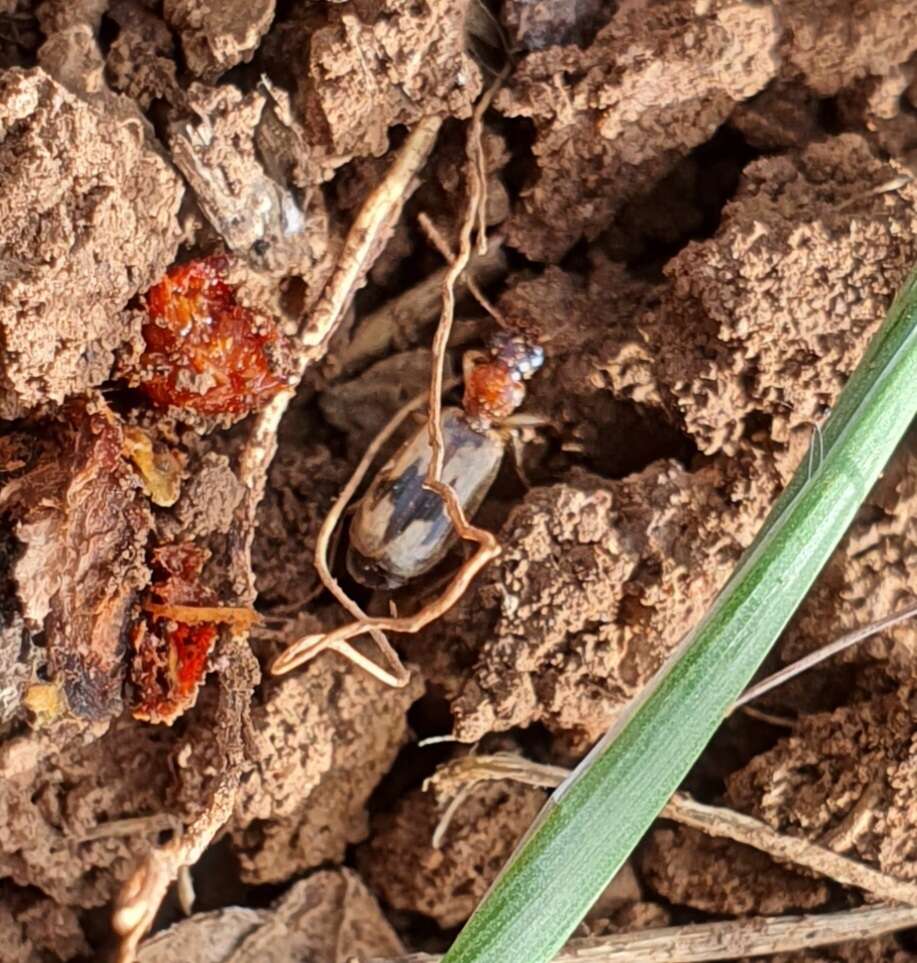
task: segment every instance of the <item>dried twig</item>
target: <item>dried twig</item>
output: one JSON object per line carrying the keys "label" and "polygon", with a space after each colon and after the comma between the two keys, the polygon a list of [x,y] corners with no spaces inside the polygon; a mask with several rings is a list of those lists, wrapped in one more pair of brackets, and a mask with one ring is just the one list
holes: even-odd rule
{"label": "dried twig", "polygon": [[171,813],[162,812],[143,816],[131,817],[103,822],[72,836],[73,840],[80,843],[105,838],[158,834],[163,831],[170,831],[178,836],[182,830],[181,821]]}
{"label": "dried twig", "polygon": [[[233,531],[233,566],[245,586],[241,594],[245,602],[252,603],[256,594],[250,561],[257,509],[264,492],[269,467],[277,447],[277,428],[298,383],[308,366],[320,360],[352,299],[384,245],[435,142],[443,119],[435,117],[422,120],[411,131],[383,182],[372,191],[353,222],[336,265],[317,304],[299,332],[300,349],[291,389],[277,394],[258,416],[239,461],[239,477],[246,490]],[[154,848],[126,882],[118,898],[113,916],[113,928],[120,938],[119,963],[133,961],[139,941],[150,926],[168,888],[183,866],[193,866],[231,815],[246,756],[243,741],[244,721],[259,672],[244,632],[234,633],[228,645],[228,668],[221,673],[218,717],[223,752],[216,762],[217,772],[207,805],[181,835],[160,848]]]}
{"label": "dried twig", "polygon": [[[772,917],[756,917],[709,923],[659,928],[595,938],[572,939],[554,958],[554,963],[674,963],[700,963],[805,950],[848,941],[874,939],[917,925],[917,908],[879,905],[835,913]],[[439,963],[441,956],[422,953],[415,953],[395,958],[371,960],[367,963]]]}
{"label": "dried twig", "polygon": [[749,702],[836,654],[870,637],[917,616],[917,602],[898,612],[856,629],[827,645],[821,647],[748,688],[733,705],[731,711]]}
{"label": "dried twig", "polygon": [[[423,791],[433,790],[439,800],[452,795],[462,786],[479,782],[507,779],[528,785],[544,788],[557,788],[571,772],[566,767],[535,763],[515,753],[501,752],[492,754],[478,754],[474,753],[456,758],[440,766],[435,773],[424,781]],[[424,740],[425,746],[434,740]]]}
{"label": "dried twig", "polygon": [[917,906],[917,884],[896,878],[804,839],[779,833],[761,821],[729,809],[702,804],[679,792],[670,801],[662,812],[663,816],[713,836],[727,838],[763,851],[776,860],[787,862],[810,869],[843,885],[858,888],[880,899]]}
{"label": "dried twig", "polygon": [[[726,808],[703,804],[682,793],[676,793],[662,811],[662,816],[715,837],[726,838],[757,849],[777,860],[801,866],[848,886],[858,888],[879,899],[917,906],[917,884],[898,879],[804,839],[779,833],[761,821]],[[471,755],[457,759],[441,767],[424,785],[432,787],[439,798],[455,794],[462,788],[488,780],[511,779],[548,788],[559,786],[570,773],[561,767],[540,765],[509,753],[490,755]],[[441,839],[444,831],[445,814],[436,829],[434,839]],[[451,818],[455,809],[446,810]]]}

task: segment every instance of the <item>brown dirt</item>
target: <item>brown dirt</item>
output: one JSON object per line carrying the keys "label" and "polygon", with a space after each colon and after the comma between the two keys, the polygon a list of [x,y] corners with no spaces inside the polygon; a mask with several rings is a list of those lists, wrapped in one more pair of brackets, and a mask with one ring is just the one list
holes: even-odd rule
{"label": "brown dirt", "polygon": [[[679,641],[685,627],[699,618],[753,534],[767,504],[767,488],[752,498],[735,497],[733,482],[720,464],[691,473],[674,461],[657,461],[639,473],[613,483],[579,470],[561,484],[534,489],[513,512],[500,533],[504,550],[470,597],[429,631],[422,644],[435,644],[463,663],[473,658],[472,672],[459,674],[452,706],[458,737],[470,742],[491,731],[543,722],[553,730],[582,738],[584,745],[596,739]],[[483,647],[471,650],[472,639],[484,639]],[[728,532],[722,524],[727,515],[732,520]]]}
{"label": "brown dirt", "polygon": [[[533,260],[558,261],[582,235],[591,241],[610,225],[618,209],[668,173],[678,160],[711,136],[737,103],[759,92],[777,73],[776,43],[780,35],[776,13],[768,6],[734,2],[706,3],[707,13],[699,15],[691,0],[681,0],[656,7],[624,9],[584,49],[574,44],[536,51],[526,56],[497,102],[505,116],[531,118],[537,131],[533,151],[538,172],[523,191],[509,224],[510,242]],[[671,68],[670,81],[660,83],[659,62]]]}
{"label": "brown dirt", "polygon": [[650,835],[641,854],[640,866],[644,880],[653,892],[671,903],[718,915],[779,914],[814,909],[825,904],[830,890],[823,880],[814,880],[779,866],[763,853],[727,840],[711,838],[693,829],[677,827],[656,829]]}
{"label": "brown dirt", "polygon": [[408,736],[405,710],[423,691],[418,676],[405,688],[393,694],[363,674],[353,673],[343,678],[325,661],[296,676],[266,685],[261,704],[252,708],[253,747],[256,764],[246,777],[230,827],[243,878],[250,882],[279,882],[325,862],[341,862],[349,844],[363,840],[367,834],[366,801]]}
{"label": "brown dirt", "polygon": [[230,0],[219,4],[203,2],[199,0],[164,0],[163,14],[167,24],[178,32],[187,66],[193,73],[207,80],[213,81],[233,66],[250,60],[274,18],[275,0]]}
{"label": "brown dirt", "polygon": [[[913,436],[903,444],[840,547],[782,639],[778,653],[783,660],[792,661],[830,641],[834,637],[906,605],[912,595],[917,561],[915,519],[917,491],[917,465]],[[805,689],[799,686],[778,695],[781,700],[791,698],[818,708],[832,707],[837,703],[831,692],[843,675],[853,676],[853,686],[860,675],[877,676],[864,686],[867,694],[884,675],[887,680],[883,688],[895,680],[907,683],[914,678],[914,652],[917,647],[917,628],[909,621],[875,636],[835,658],[817,681],[811,679]]]}
{"label": "brown dirt", "polygon": [[803,832],[837,850],[851,854],[898,877],[914,879],[917,873],[914,858],[914,787],[917,776],[917,758],[914,747],[914,716],[910,689],[903,689],[837,709],[832,713],[818,713],[803,717],[796,732],[731,776],[728,781],[729,799],[739,808],[759,816],[770,825],[792,833]]}
{"label": "brown dirt", "polygon": [[[721,587],[857,362],[917,251],[917,96],[917,13],[911,0],[620,0],[497,0],[486,8],[460,0],[343,0],[321,4],[266,0],[0,0],[0,928],[4,959],[33,963],[103,959],[110,902],[140,856],[202,812],[228,766],[242,772],[227,825],[192,873],[201,909],[185,921],[168,902],[141,960],[340,960],[444,950],[544,801],[545,791],[505,781],[479,785],[455,814],[439,850],[430,839],[442,811],[422,782],[449,753],[414,741],[449,731],[462,742],[507,743],[542,763],[574,763],[638,692]],[[472,108],[502,62],[497,23],[513,53],[512,70],[484,120],[485,221],[497,251],[481,280],[506,327],[540,339],[547,355],[521,410],[547,423],[526,431],[518,464],[509,453],[477,520],[497,533],[503,550],[452,610],[416,637],[392,637],[412,672],[407,687],[391,691],[332,653],[280,680],[264,671],[286,641],[342,621],[311,560],[319,528],[335,496],[385,419],[428,384],[442,261],[417,220],[424,213],[454,248],[465,197],[465,135]],[[690,791],[903,879],[916,880],[914,623],[879,634],[762,701],[785,725],[734,717],[691,775]],[[224,252],[237,297],[293,334],[335,268],[348,227],[412,127],[431,114],[446,119],[436,147],[320,365],[310,368],[282,425],[263,500],[253,513],[239,458],[251,423],[154,411],[131,387],[143,341],[144,294],[174,262]],[[857,907],[863,896],[733,843],[660,822],[578,932],[581,936],[719,918]],[[907,438],[770,658],[775,668],[913,600],[917,587],[917,447]],[[148,587],[153,548],[189,541],[206,553],[199,592],[224,607],[258,601],[251,651],[222,632],[195,702],[170,728],[133,720],[128,643]],[[346,529],[331,554],[334,574],[372,612],[413,612],[459,562],[460,551],[398,594],[364,592],[345,575]],[[895,961],[914,958],[908,934],[774,960]],[[166,506],[121,449],[134,429],[146,431],[179,497]],[[459,372],[463,347],[478,347],[497,324],[463,291],[448,366]]]}
{"label": "brown dirt", "polygon": [[125,327],[119,309],[158,278],[175,257],[179,238],[176,216],[183,189],[176,173],[146,143],[141,129],[118,123],[79,101],[39,70],[4,72],[0,94],[0,128],[4,133],[0,158],[3,180],[2,252],[7,267],[0,296],[0,342],[5,360],[0,377],[0,416],[11,419],[44,402],[60,403],[68,396],[105,381],[111,368],[114,349],[140,336],[137,330]]}
{"label": "brown dirt", "polygon": [[358,855],[358,866],[370,886],[393,908],[430,915],[443,928],[465,921],[486,891],[517,842],[534,819],[548,797],[544,791],[508,781],[496,781],[485,784],[473,791],[450,824],[444,844],[438,849],[433,847],[432,838],[440,813],[430,792],[414,791],[401,799],[393,812],[384,814],[374,821],[371,839]]}
{"label": "brown dirt", "polygon": [[79,841],[93,828],[123,818],[167,812],[171,779],[168,760],[173,741],[170,731],[154,727],[141,727],[124,719],[99,737],[98,729],[78,732],[72,726],[49,737],[30,732],[6,742],[0,803],[2,815],[2,874],[21,887],[37,888],[63,907],[81,908],[99,906],[109,901],[136,859],[149,843],[151,834],[139,831],[129,836],[102,836],[96,840]]}
{"label": "brown dirt", "polygon": [[254,910],[237,907],[199,914],[170,928],[151,940],[140,953],[138,963],[171,963],[176,960],[207,960],[216,963],[297,963],[304,960],[321,960],[330,963],[343,963],[372,956],[392,956],[400,953],[403,947],[372,895],[351,870],[331,871],[325,870],[295,884],[269,910]]}

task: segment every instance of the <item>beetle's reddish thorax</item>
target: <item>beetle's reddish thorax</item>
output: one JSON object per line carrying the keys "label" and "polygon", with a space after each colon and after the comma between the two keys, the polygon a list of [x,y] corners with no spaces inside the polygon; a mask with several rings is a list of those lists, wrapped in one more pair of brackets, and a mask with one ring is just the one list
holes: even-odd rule
{"label": "beetle's reddish thorax", "polygon": [[522,381],[516,377],[511,369],[501,361],[487,361],[473,366],[466,376],[463,403],[465,413],[473,427],[485,430],[495,423],[505,420],[520,406],[525,396],[525,387]]}
{"label": "beetle's reddish thorax", "polygon": [[525,400],[525,381],[542,366],[544,358],[543,350],[539,345],[533,344],[520,337],[501,332],[491,340],[489,356],[470,353],[465,357],[472,362],[466,364],[463,406],[470,424],[477,430],[485,430],[506,420]]}

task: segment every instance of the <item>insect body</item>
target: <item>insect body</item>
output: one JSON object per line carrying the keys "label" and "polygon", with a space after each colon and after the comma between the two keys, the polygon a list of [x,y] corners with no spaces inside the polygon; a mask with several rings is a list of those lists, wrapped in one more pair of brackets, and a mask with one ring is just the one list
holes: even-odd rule
{"label": "insect body", "polygon": [[[432,456],[427,427],[423,426],[382,468],[359,505],[350,529],[349,570],[355,579],[372,588],[395,588],[431,569],[444,557],[455,535],[441,497],[423,487]],[[524,381],[543,364],[542,348],[528,344],[521,338],[502,335],[493,341],[489,355],[474,351],[466,354],[464,409],[446,408],[441,415],[444,450],[442,480],[453,488],[468,518],[478,510],[498,472],[505,446],[505,431],[499,430],[525,397]]]}

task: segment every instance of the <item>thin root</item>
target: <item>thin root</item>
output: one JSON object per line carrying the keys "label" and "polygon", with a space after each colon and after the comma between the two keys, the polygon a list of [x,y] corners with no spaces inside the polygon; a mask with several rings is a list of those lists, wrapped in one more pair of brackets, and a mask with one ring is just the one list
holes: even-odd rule
{"label": "thin root", "polygon": [[[430,243],[433,245],[450,267],[454,264],[456,255],[440,231],[426,213],[421,212],[418,216],[418,224]],[[504,323],[504,316],[483,293],[473,276],[469,274],[465,279],[464,283],[468,290],[486,313],[499,323]],[[484,252],[478,254],[487,254],[486,247]]]}
{"label": "thin root", "polygon": [[[388,301],[375,311],[361,320],[350,343],[337,360],[341,373],[354,374],[394,348],[402,350],[420,342],[424,330],[438,319],[441,309],[441,294],[443,279],[451,261],[447,258],[447,267],[436,270],[413,287]],[[503,278],[508,270],[502,234],[491,234],[487,254],[473,256],[465,273],[457,283],[457,293],[469,290],[469,279],[480,290],[482,286]]]}
{"label": "thin root", "polygon": [[743,705],[741,708],[743,713],[751,718],[777,727],[789,729],[794,729],[797,724],[797,720],[793,718],[766,712],[749,705]]}
{"label": "thin root", "polygon": [[[395,687],[403,687],[409,681],[409,675],[382,630],[374,624],[379,621],[372,618],[352,599],[348,596],[331,572],[328,560],[328,547],[342,515],[362,482],[379,452],[405,420],[428,400],[428,392],[423,392],[402,406],[375,437],[323,521],[315,545],[315,565],[321,581],[335,597],[357,620],[353,625],[363,625],[372,636],[391,671],[390,672],[368,659],[346,641],[315,645],[315,640],[325,640],[328,635],[306,637],[293,643],[275,662],[271,672],[278,674],[288,671],[327,649],[332,649],[347,658],[385,684]],[[451,379],[444,384],[444,390],[449,390],[458,384],[458,379]],[[294,650],[306,654],[288,666],[288,660],[294,658]],[[296,649],[304,644],[310,639],[314,648]]]}
{"label": "thin root", "polygon": [[913,604],[898,612],[856,629],[794,662],[750,687],[734,703],[729,713],[766,693],[796,676],[857,643],[917,616],[917,604]]}
{"label": "thin root", "polygon": [[838,212],[844,211],[854,206],[866,198],[896,191],[910,183],[914,178],[913,174],[906,172],[902,172],[876,186],[871,189],[858,193],[836,207]]}
{"label": "thin root", "polygon": [[458,251],[444,277],[442,288],[442,311],[433,344],[433,359],[429,399],[428,428],[432,453],[424,487],[436,492],[434,485],[441,480],[444,455],[444,446],[442,434],[442,390],[446,352],[453,324],[455,304],[455,284],[467,267],[472,251],[471,236],[484,194],[484,183],[481,175],[483,151],[481,140],[483,117],[497,91],[508,75],[510,68],[508,63],[476,104],[469,126],[466,150],[467,160],[468,198],[465,216],[460,229]]}
{"label": "thin root", "polygon": [[[806,868],[846,886],[855,887],[879,899],[917,907],[917,884],[888,875],[808,840],[780,833],[761,821],[727,808],[703,804],[683,793],[675,793],[659,815],[714,837],[726,838],[762,851],[778,861],[787,861]],[[435,791],[440,801],[454,796],[469,787],[488,780],[509,779],[546,788],[559,786],[570,773],[564,768],[538,764],[509,753],[490,755],[471,755],[457,759],[441,767],[424,785]],[[439,844],[445,832],[444,819],[453,817],[456,807],[449,806],[434,831],[434,838]]]}
{"label": "thin root", "polygon": [[[367,449],[352,475],[327,514],[318,534],[314,555],[315,566],[322,583],[354,618],[365,622],[370,618],[363,610],[344,590],[331,572],[328,560],[328,548],[341,517],[383,445],[387,442],[408,416],[426,401],[428,393],[424,392],[401,407],[377,435]],[[392,672],[387,672],[367,660],[350,646],[337,650],[385,683],[397,687],[402,687],[408,683],[410,676],[383,632],[375,627],[368,630],[376,645]]]}
{"label": "thin root", "polygon": [[190,917],[193,913],[196,896],[193,879],[189,866],[181,866],[178,871],[176,881],[176,885],[178,900],[183,913],[186,917]]}

